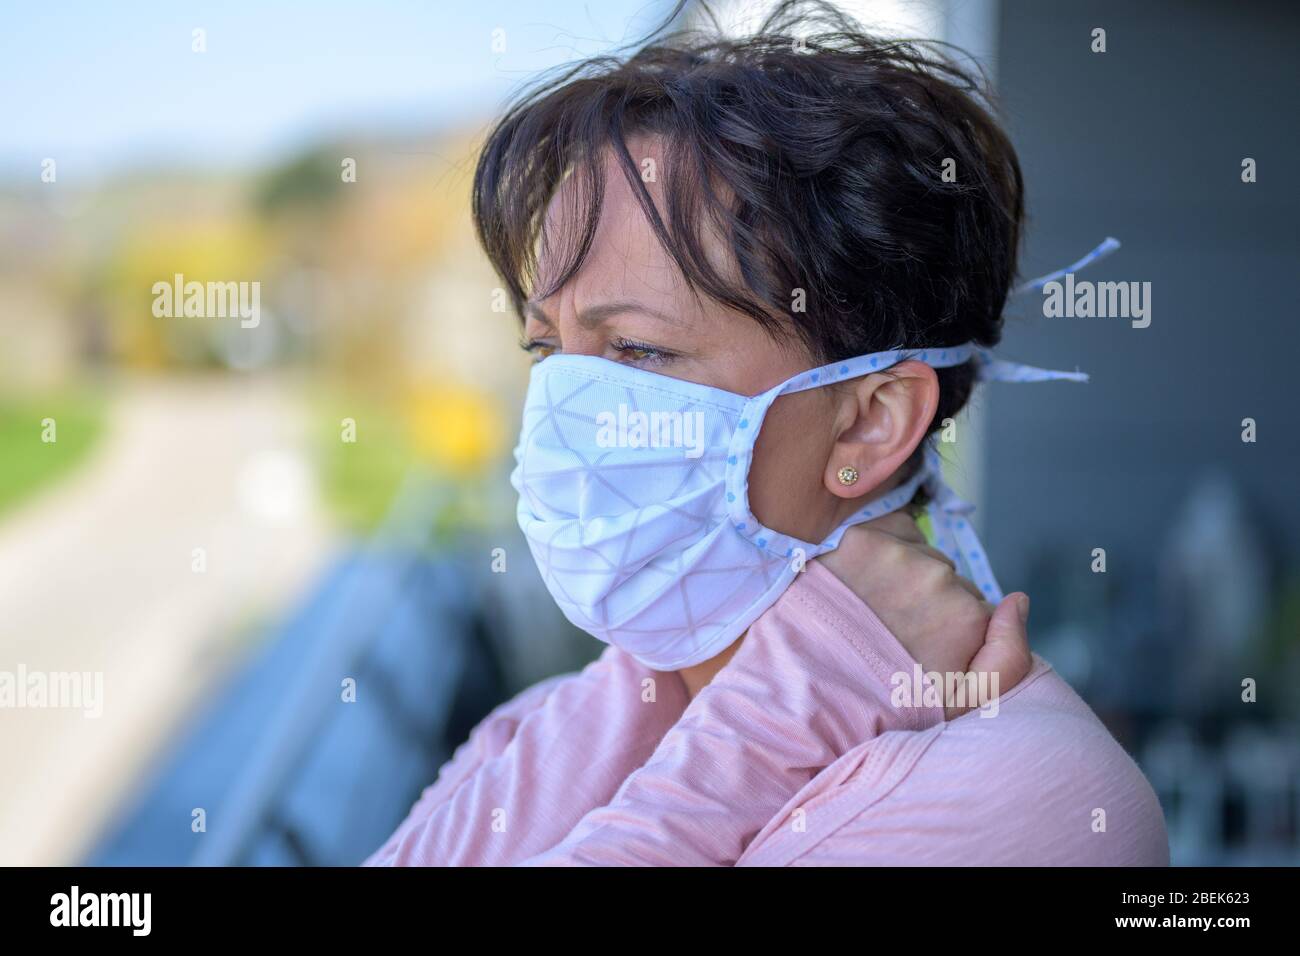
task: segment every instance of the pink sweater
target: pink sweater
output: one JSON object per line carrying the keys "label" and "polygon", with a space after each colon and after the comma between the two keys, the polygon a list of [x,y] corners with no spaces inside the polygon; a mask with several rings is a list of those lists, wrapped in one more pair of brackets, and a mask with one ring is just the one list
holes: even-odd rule
{"label": "pink sweater", "polygon": [[1161,808],[1143,774],[1080,698],[1037,656],[1029,677],[1000,697],[993,718],[974,711],[947,723],[938,707],[893,706],[893,675],[913,673],[915,662],[867,606],[829,571],[813,561],[775,605],[753,625],[735,656],[692,701],[676,675],[653,672],[613,646],[580,673],[546,680],[497,708],[473,732],[418,800],[405,821],[364,865],[1168,865],[1169,851]]}

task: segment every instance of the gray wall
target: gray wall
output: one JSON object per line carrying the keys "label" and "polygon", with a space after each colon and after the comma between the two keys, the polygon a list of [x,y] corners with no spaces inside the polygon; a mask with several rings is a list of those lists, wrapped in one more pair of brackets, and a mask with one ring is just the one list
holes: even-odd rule
{"label": "gray wall", "polygon": [[[1072,262],[1108,234],[1123,240],[1124,248],[1079,278],[1152,281],[1152,326],[1134,330],[1125,319],[1043,318],[1037,293],[1013,301],[1003,351],[1007,356],[1058,368],[1080,368],[1093,374],[1092,384],[991,385],[982,399],[988,412],[985,539],[1005,590],[1025,586],[1035,555],[1044,549],[1077,555],[1084,588],[1113,586],[1116,573],[1142,587],[1194,480],[1207,469],[1222,468],[1238,483],[1275,559],[1294,568],[1300,539],[1299,446],[1291,419],[1300,340],[1294,283],[1300,262],[1297,222],[1300,145],[1295,98],[1300,88],[1300,3],[1104,2],[1073,4],[1004,0],[999,13],[998,85],[1026,178],[1030,224],[1021,271],[1030,277]],[[1086,574],[1093,547],[1107,547],[1110,582]],[[1258,422],[1258,443],[1242,444],[1240,422],[1249,416]],[[1241,183],[1241,159],[1257,160],[1259,182]],[[1107,53],[1090,52],[1091,29],[1107,29]]]}

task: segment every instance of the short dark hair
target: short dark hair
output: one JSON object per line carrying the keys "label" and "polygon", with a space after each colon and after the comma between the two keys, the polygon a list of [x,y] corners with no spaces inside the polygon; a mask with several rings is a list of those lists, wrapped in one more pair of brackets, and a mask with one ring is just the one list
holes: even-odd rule
{"label": "short dark hair", "polygon": [[[589,59],[525,92],[491,130],[476,167],[472,206],[479,239],[520,311],[528,296],[547,297],[574,276],[591,248],[604,192],[601,155],[612,150],[661,243],[694,290],[753,318],[776,336],[796,334],[814,358],[825,363],[885,349],[943,347],[973,341],[990,347],[1000,340],[1003,308],[1013,279],[1023,215],[1022,176],[1014,149],[993,115],[982,73],[959,65],[942,44],[880,39],[828,4],[781,3],[753,36],[729,40],[716,31],[660,31],[633,53]],[[579,208],[570,236],[547,238],[562,265],[537,289],[537,246],[547,205],[565,176],[576,177]],[[626,140],[637,135],[656,135],[665,143],[664,216],[657,210]],[[974,380],[970,363],[938,372],[941,396],[931,430],[966,404]],[[710,226],[730,245],[741,279],[730,278],[711,265],[701,239]],[[805,312],[790,311],[795,289],[804,289]]]}

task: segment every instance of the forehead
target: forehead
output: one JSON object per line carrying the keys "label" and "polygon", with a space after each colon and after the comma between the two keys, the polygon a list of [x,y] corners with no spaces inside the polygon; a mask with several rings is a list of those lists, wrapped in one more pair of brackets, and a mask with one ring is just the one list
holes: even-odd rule
{"label": "forehead", "polygon": [[[593,241],[578,272],[568,283],[605,285],[617,279],[625,285],[646,281],[662,292],[666,283],[675,289],[686,286],[683,277],[658,239],[635,191],[612,148],[605,148],[598,159],[604,182]],[[593,200],[591,171],[579,169],[564,178],[548,205],[538,247],[539,284],[548,289],[582,237]],[[663,177],[666,171],[665,146],[659,138],[646,136],[628,140],[628,151],[661,217],[666,217]]]}

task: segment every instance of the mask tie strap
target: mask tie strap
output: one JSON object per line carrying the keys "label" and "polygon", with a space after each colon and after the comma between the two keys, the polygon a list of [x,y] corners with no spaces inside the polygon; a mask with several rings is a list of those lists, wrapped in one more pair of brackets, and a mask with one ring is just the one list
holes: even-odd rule
{"label": "mask tie strap", "polygon": [[[932,441],[925,453],[926,486],[931,498],[928,508],[936,543],[981,591],[990,602],[997,603],[1002,599],[1003,593],[993,573],[985,551],[969,519],[975,507],[961,498],[943,480],[942,459]],[[1061,380],[1087,383],[1088,374],[1076,370],[1072,372],[1046,369],[1000,359],[986,349],[977,347],[972,350],[977,364],[976,380],[1026,383]],[[1082,270],[1106,257],[1121,247],[1120,240],[1107,236],[1100,244],[1076,262],[1048,274],[1023,283],[1012,290],[1012,294],[1041,289],[1048,283]]]}
{"label": "mask tie strap", "polygon": [[925,450],[926,486],[931,499],[927,507],[936,544],[976,586],[988,601],[996,604],[1003,596],[981,543],[969,519],[975,507],[961,498],[947,485],[942,476],[942,459],[934,445],[930,443]]}
{"label": "mask tie strap", "polygon": [[1079,371],[1064,371],[1047,369],[998,358],[986,349],[980,348],[973,353],[977,364],[976,379],[981,382],[990,381],[1020,383],[1030,383],[1063,380],[1085,383],[1089,381],[1089,374]]}
{"label": "mask tie strap", "polygon": [[[904,507],[918,488],[924,484],[930,496],[928,509],[936,544],[992,603],[1000,601],[1003,596],[984,549],[969,519],[975,507],[958,496],[943,480],[942,460],[932,440],[926,447],[922,469],[910,481],[866,505],[856,516],[834,531],[824,543],[808,552],[815,555],[837,547],[846,528]],[[977,380],[1026,383],[1061,380],[1087,383],[1089,376],[1081,371],[1052,370],[1001,359],[974,342],[956,346],[900,349],[861,356],[810,370],[754,399],[757,413],[755,424],[760,423],[769,405],[779,395],[797,392],[883,370],[906,359],[915,359],[937,368],[952,366],[975,360]],[[1109,237],[1075,263],[1014,287],[1011,295],[1042,288],[1048,283],[1096,263],[1121,247],[1120,240]]]}
{"label": "mask tie strap", "polygon": [[[1004,595],[994,575],[985,551],[969,518],[974,509],[973,505],[959,497],[943,480],[943,460],[932,440],[926,447],[924,459],[925,485],[931,499],[927,509],[930,517],[936,544],[979,589],[988,601],[997,604]],[[1072,372],[1046,369],[997,358],[988,351],[982,348],[974,350],[977,364],[977,380],[1027,383],[1058,380],[1088,382],[1088,374],[1076,370]]]}
{"label": "mask tie strap", "polygon": [[1120,241],[1112,237],[1107,237],[1098,246],[1074,263],[1051,273],[1023,283],[1012,290],[1012,295],[1043,288],[1048,282],[1060,279],[1070,273],[1078,272],[1104,258],[1120,248]]}

